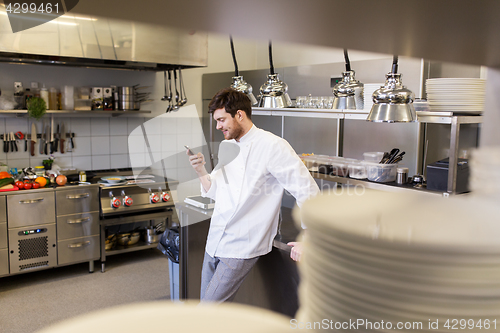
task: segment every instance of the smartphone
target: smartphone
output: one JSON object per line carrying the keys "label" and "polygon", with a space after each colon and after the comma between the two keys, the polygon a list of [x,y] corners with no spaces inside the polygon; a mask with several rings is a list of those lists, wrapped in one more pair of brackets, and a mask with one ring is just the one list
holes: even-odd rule
{"label": "smartphone", "polygon": [[194,154],[189,147],[190,146],[185,145],[184,147],[185,147],[189,156],[194,155]]}

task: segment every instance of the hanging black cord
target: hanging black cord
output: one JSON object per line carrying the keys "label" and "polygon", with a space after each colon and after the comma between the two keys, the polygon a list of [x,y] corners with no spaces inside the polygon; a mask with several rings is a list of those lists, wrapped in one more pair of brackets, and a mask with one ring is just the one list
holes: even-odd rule
{"label": "hanging black cord", "polygon": [[270,39],[269,44],[269,54],[270,70],[270,74],[273,75],[275,74],[274,69],[273,61],[272,56],[272,43]]}
{"label": "hanging black cord", "polygon": [[345,61],[346,71],[351,71],[351,67],[349,58],[347,49],[344,49],[344,55]]}
{"label": "hanging black cord", "polygon": [[396,55],[394,55],[393,60],[392,69],[392,73],[395,74],[397,73],[398,69],[398,56]]}
{"label": "hanging black cord", "polygon": [[231,34],[230,36],[230,43],[232,55],[234,65],[235,69],[235,76],[239,76],[239,72],[237,63],[235,54],[233,40]]}

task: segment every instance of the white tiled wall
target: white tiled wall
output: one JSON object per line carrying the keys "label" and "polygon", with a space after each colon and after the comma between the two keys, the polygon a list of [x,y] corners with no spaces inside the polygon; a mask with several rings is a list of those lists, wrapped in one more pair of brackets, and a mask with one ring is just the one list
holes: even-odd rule
{"label": "white tiled wall", "polygon": [[[61,154],[60,149],[54,154],[56,164],[63,168],[72,167],[83,170],[118,168],[130,167],[128,144],[128,136],[129,132],[144,122],[145,118],[74,118],[54,117],[54,128],[58,125],[64,123],[67,132],[75,132],[74,143],[75,147],[72,151]],[[35,147],[35,156],[30,156],[29,143],[27,152],[24,151],[24,141],[17,141],[19,151],[5,153],[0,150],[0,160],[11,168],[22,168],[32,166],[42,165],[42,161],[50,156],[39,153],[39,141]],[[37,121],[25,118],[0,118],[0,134],[20,131],[24,133],[31,133],[31,125],[33,121],[36,125],[38,134],[42,133],[42,128],[50,124],[50,118]],[[140,158],[145,159],[143,150]],[[69,143],[67,139],[65,147],[65,151]]]}

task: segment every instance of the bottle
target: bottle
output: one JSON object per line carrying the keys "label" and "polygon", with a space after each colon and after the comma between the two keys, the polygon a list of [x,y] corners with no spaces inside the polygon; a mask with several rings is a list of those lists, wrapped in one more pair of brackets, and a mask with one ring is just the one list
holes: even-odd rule
{"label": "bottle", "polygon": [[79,181],[82,182],[86,182],[87,180],[86,176],[86,172],[84,171],[80,171],[79,176]]}
{"label": "bottle", "polygon": [[49,94],[47,88],[43,85],[40,91],[40,97],[44,100],[46,104],[46,108],[49,109]]}
{"label": "bottle", "polygon": [[25,103],[26,101],[25,105],[27,105],[28,101],[33,97],[33,93],[32,95],[30,88],[26,88],[25,91]]}
{"label": "bottle", "polygon": [[44,166],[35,166],[35,175],[36,173],[37,177],[41,177],[45,176],[45,170]]}
{"label": "bottle", "polygon": [[58,99],[57,94],[57,89],[53,87],[51,87],[49,91],[49,107],[48,109],[52,110],[56,110],[58,109],[57,102]]}

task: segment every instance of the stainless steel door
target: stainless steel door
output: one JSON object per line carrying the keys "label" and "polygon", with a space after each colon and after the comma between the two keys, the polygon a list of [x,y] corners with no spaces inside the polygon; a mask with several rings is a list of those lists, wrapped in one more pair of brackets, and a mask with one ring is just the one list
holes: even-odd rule
{"label": "stainless steel door", "polygon": [[7,225],[4,221],[4,223],[0,223],[0,249],[8,248],[7,247]]}
{"label": "stainless steel door", "polygon": [[58,241],[62,240],[86,236],[99,235],[100,228],[99,225],[99,212],[89,213],[76,214],[61,216],[57,216],[57,227]]}
{"label": "stainless steel door", "polygon": [[57,258],[56,223],[9,229],[9,250],[10,274],[57,266]]}
{"label": "stainless steel door", "polygon": [[94,235],[96,236],[78,238],[61,241],[58,242],[58,264],[61,265],[69,264],[100,259],[100,252],[99,235]]}
{"label": "stainless steel door", "polygon": [[6,248],[4,249],[0,249],[0,276],[7,275],[9,274],[9,266],[8,253],[8,249]]}
{"label": "stainless steel door", "polygon": [[98,186],[94,188],[89,188],[66,190],[57,190],[56,195],[57,215],[64,215],[80,213],[95,212],[99,211],[99,191]]}
{"label": "stainless steel door", "polygon": [[20,227],[32,226],[42,224],[55,223],[55,204],[54,193],[53,191],[41,192],[28,193],[9,195],[7,198],[8,224],[9,229]]}

